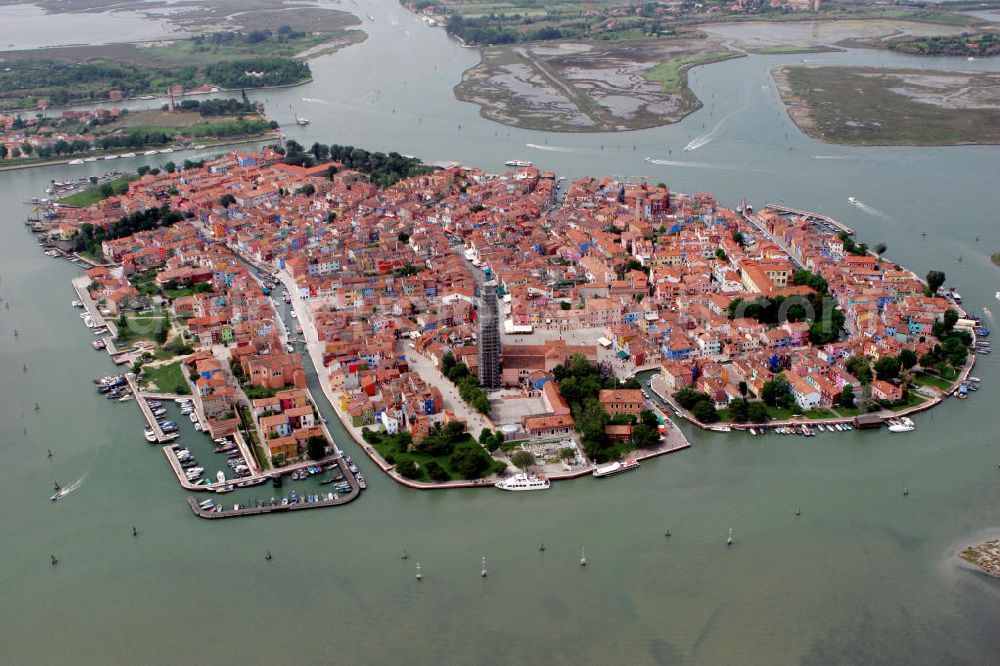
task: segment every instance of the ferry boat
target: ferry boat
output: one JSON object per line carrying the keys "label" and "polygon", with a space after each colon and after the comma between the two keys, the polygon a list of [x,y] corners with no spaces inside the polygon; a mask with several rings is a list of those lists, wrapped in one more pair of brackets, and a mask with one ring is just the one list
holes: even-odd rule
{"label": "ferry boat", "polygon": [[523,160],[512,159],[505,162],[505,166],[518,167],[532,167],[533,163],[531,161]]}
{"label": "ferry boat", "polygon": [[533,475],[528,475],[522,472],[500,481],[495,484],[496,488],[509,491],[521,491],[542,490],[549,489],[550,485],[550,481],[546,478]]}
{"label": "ferry boat", "polygon": [[606,466],[596,468],[592,473],[593,477],[601,478],[626,472],[637,468],[641,465],[635,460],[628,459],[622,462],[615,462]]}

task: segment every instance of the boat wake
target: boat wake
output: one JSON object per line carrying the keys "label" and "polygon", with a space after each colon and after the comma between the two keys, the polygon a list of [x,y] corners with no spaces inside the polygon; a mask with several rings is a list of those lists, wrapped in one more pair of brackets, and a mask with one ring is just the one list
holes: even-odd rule
{"label": "boat wake", "polygon": [[709,169],[732,170],[736,168],[718,164],[691,161],[681,161],[657,159],[646,157],[645,161],[652,164],[677,167],[681,167]]}
{"label": "boat wake", "polygon": [[720,120],[711,130],[704,134],[691,140],[684,148],[685,151],[694,151],[706,145],[712,141],[719,135],[729,119],[746,109],[746,105],[742,105],[724,116]]}
{"label": "boat wake", "polygon": [[850,156],[822,155],[821,155],[812,155],[811,158],[819,160],[837,160],[854,159]]}
{"label": "boat wake", "polygon": [[61,488],[58,494],[60,499],[80,488],[89,474],[85,473],[82,476],[70,484]]}
{"label": "boat wake", "polygon": [[882,211],[874,207],[864,203],[864,202],[859,201],[855,203],[856,207],[870,215],[878,217],[885,219],[890,219],[888,215]]}
{"label": "boat wake", "polygon": [[552,152],[573,153],[577,152],[577,150],[572,148],[560,146],[541,145],[533,143],[525,143],[526,147],[537,150],[548,151]]}

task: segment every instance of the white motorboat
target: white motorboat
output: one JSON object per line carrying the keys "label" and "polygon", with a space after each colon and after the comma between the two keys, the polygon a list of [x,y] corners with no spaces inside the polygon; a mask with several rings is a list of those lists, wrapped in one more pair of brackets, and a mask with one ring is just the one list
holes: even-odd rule
{"label": "white motorboat", "polygon": [[550,481],[545,477],[527,474],[522,472],[500,481],[495,484],[495,487],[502,490],[513,491],[542,490],[550,488]]}
{"label": "white motorboat", "polygon": [[521,168],[522,167],[531,167],[534,165],[531,161],[515,159],[505,161],[505,165],[508,166]]}
{"label": "white motorboat", "polygon": [[631,470],[636,469],[640,466],[638,462],[634,460],[628,459],[622,462],[615,462],[606,466],[596,468],[592,473],[593,477],[601,478],[626,472]]}

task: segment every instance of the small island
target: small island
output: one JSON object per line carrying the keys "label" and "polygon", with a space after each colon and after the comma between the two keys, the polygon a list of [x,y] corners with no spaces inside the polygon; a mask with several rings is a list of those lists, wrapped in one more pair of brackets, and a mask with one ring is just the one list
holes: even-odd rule
{"label": "small island", "polygon": [[993,539],[974,546],[970,546],[959,553],[959,557],[963,560],[979,568],[991,576],[1000,578],[1000,539]]}
{"label": "small island", "polygon": [[169,95],[177,97],[189,94],[295,85],[310,81],[311,73],[306,59],[363,40],[364,33],[339,27],[320,32],[308,32],[284,24],[276,29],[234,30],[197,35],[190,38],[89,46],[76,46],[4,52],[5,65],[0,74],[0,111],[42,110],[53,107]]}
{"label": "small island", "polygon": [[178,103],[171,99],[158,110],[143,110],[131,111],[127,108],[101,107],[85,110],[66,110],[60,114],[0,114],[0,168],[7,169],[61,161],[73,164],[115,159],[121,156],[134,156],[136,150],[151,155],[160,151],[238,142],[275,136],[279,124],[266,118],[262,103],[251,103],[244,92],[243,99],[184,99]]}
{"label": "small island", "polygon": [[803,132],[820,141],[845,145],[911,145],[916,146],[990,144],[1000,143],[1000,74],[994,72],[968,71],[937,71],[831,66],[789,66],[772,69],[772,75],[791,118]]}

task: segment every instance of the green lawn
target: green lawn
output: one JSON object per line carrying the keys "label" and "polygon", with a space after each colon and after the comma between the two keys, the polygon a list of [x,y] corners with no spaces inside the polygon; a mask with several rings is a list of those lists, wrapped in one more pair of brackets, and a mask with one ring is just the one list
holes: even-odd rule
{"label": "green lawn", "polygon": [[145,389],[156,392],[173,393],[189,395],[191,391],[183,370],[182,361],[170,363],[155,367],[145,366],[142,371],[142,382]]}
{"label": "green lawn", "polygon": [[679,93],[686,84],[685,70],[695,66],[719,61],[738,56],[734,52],[726,50],[716,50],[678,58],[672,58],[645,72],[644,77],[651,81],[658,82],[661,86],[661,90],[666,93]]}
{"label": "green lawn", "polygon": [[915,383],[919,386],[930,386],[945,391],[951,388],[954,380],[949,380],[937,375],[921,372],[916,375],[914,379]]}
{"label": "green lawn", "polygon": [[[60,199],[58,203],[68,206],[81,207],[89,206],[97,203],[106,197],[101,192],[101,184]],[[112,180],[105,184],[110,184],[113,192],[122,193],[127,190],[128,183],[138,179],[138,175],[133,173]]]}
{"label": "green lawn", "polygon": [[892,411],[897,412],[919,405],[927,401],[928,399],[918,394],[914,391],[909,391],[906,399],[899,404],[893,405],[891,408]]}
{"label": "green lawn", "polygon": [[127,345],[141,339],[152,341],[156,341],[157,332],[164,327],[169,327],[169,319],[166,313],[162,311],[153,311],[149,313],[127,317],[125,326],[121,326],[118,319],[113,320],[118,330],[118,337],[115,342],[120,346]]}

